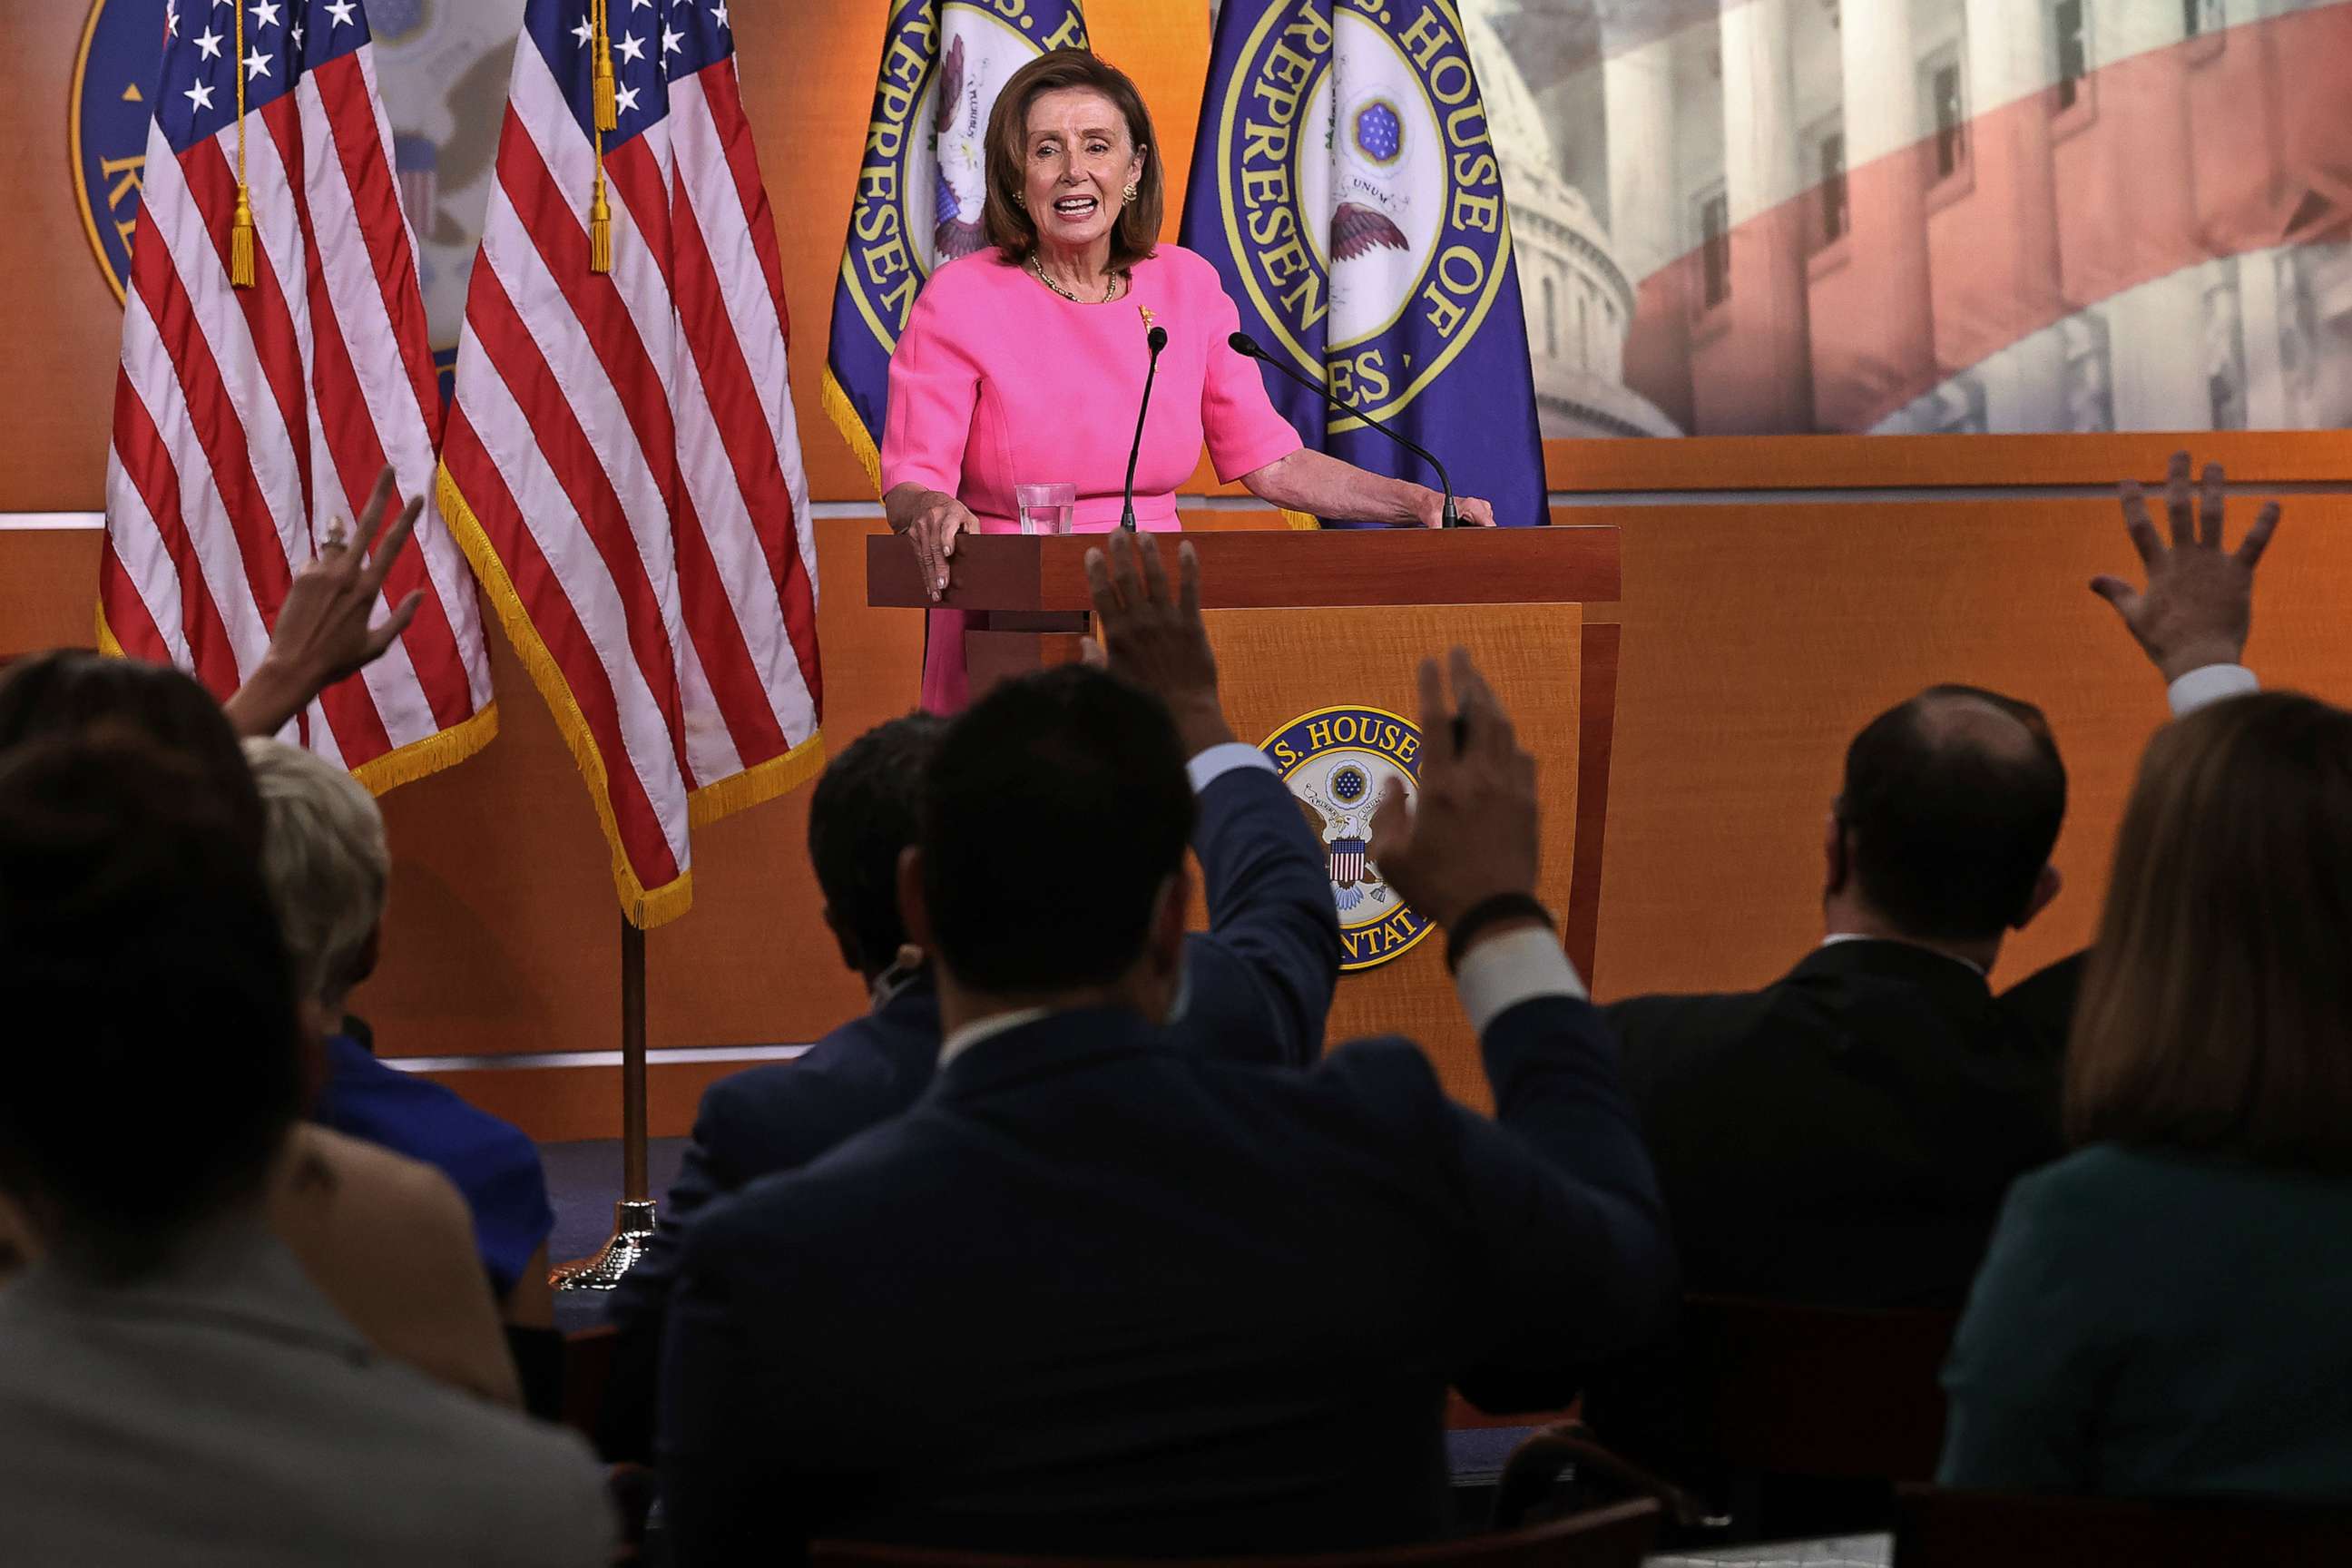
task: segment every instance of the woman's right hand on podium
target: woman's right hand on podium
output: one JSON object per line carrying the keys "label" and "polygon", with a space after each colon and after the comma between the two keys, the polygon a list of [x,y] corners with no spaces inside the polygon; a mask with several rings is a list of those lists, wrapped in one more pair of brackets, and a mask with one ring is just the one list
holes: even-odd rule
{"label": "woman's right hand on podium", "polygon": [[978,531],[974,515],[953,496],[909,483],[895,488],[885,500],[886,515],[893,530],[908,538],[923,567],[927,589],[933,602],[940,599],[948,587],[955,539],[961,531]]}

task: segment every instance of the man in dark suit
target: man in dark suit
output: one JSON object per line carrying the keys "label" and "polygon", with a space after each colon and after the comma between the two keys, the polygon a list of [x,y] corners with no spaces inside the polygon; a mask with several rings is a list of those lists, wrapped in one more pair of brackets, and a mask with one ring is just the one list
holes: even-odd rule
{"label": "man in dark suit", "polygon": [[[843,961],[864,980],[874,1004],[792,1061],[734,1074],[709,1089],[647,1255],[623,1279],[607,1309],[619,1337],[597,1426],[600,1446],[610,1458],[649,1458],[662,1323],[685,1236],[705,1208],[761,1176],[799,1168],[855,1134],[910,1107],[931,1080],[940,1045],[937,991],[921,951],[908,942],[897,903],[898,860],[914,839],[915,795],[947,725],[920,712],[878,725],[828,764],[811,798],[808,849]],[[1186,937],[1180,999],[1168,1030],[1178,1046],[1240,1061],[1303,1068],[1319,1057],[1340,955],[1337,914],[1320,847],[1272,765],[1225,727],[1205,634],[1173,605],[1106,599],[1097,605],[1112,672],[1160,696],[1177,715],[1199,813],[1191,843],[1202,869],[1210,931]]]}
{"label": "man in dark suit", "polygon": [[[784,1558],[827,1533],[1057,1553],[1194,1553],[1353,1547],[1427,1536],[1443,1519],[1442,1405],[1449,1384],[1487,1409],[1549,1407],[1571,1394],[1580,1362],[1650,1332],[1674,1302],[1671,1245],[1608,1038],[1533,891],[1539,839],[1534,769],[1485,683],[1458,654],[1450,703],[1434,665],[1424,668],[1419,807],[1383,802],[1371,848],[1391,885],[1444,929],[1499,1109],[1493,1122],[1449,1102],[1419,1049],[1399,1038],[1346,1047],[1303,1073],[1175,1049],[1158,1027],[1179,989],[1192,799],[1168,710],[1124,683],[1069,668],[1000,686],[955,722],[926,777],[918,841],[899,881],[908,930],[937,959],[945,1041],[940,1069],[918,1106],[796,1173],[761,1181],[705,1218],[688,1239],[666,1349],[661,1450],[666,1499],[682,1564]],[[1114,535],[1106,571],[1122,600],[1167,603],[1155,552]]]}
{"label": "man in dark suit", "polygon": [[1825,837],[1824,942],[1780,981],[1757,993],[1627,999],[1605,1009],[1624,1044],[1626,1077],[1666,1189],[1688,1289],[1858,1305],[1957,1304],[1974,1271],[2009,1180],[2060,1152],[2055,1087],[2063,1022],[2011,1010],[1986,982],[2007,931],[2025,925],[2056,895],[2059,876],[2048,863],[2065,806],[2065,771],[2039,710],[1979,689],[1938,686],[1876,717],[1853,741]]}
{"label": "man in dark suit", "polygon": [[[2065,959],[2000,995],[1986,982],[2008,931],[2026,925],[2058,892],[2058,873],[2048,864],[2064,807],[2065,774],[2046,723],[2032,706],[1975,688],[1937,687],[1876,718],[1853,741],[1824,843],[1823,943],[1778,983],[1754,993],[1630,998],[1604,1009],[1623,1043],[1625,1073],[1669,1199],[1687,1289],[1852,1306],[1958,1306],[1979,1263],[2008,1184],[2059,1153],[2058,1078],[2083,958]],[[2225,484],[2218,465],[2193,489],[2186,453],[2173,458],[2166,492],[2170,543],[2161,538],[2137,484],[2124,487],[2124,517],[2149,579],[2144,592],[2104,574],[2095,582],[2165,679],[2176,714],[2254,686],[2240,661],[2251,625],[2252,561],[2219,549]],[[2263,543],[2277,521],[2274,508],[2256,528]]]}

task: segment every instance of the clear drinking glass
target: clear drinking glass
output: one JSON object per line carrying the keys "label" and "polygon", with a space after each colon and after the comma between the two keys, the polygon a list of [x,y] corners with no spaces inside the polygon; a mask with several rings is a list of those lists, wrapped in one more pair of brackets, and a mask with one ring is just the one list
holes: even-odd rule
{"label": "clear drinking glass", "polygon": [[1023,535],[1069,534],[1073,525],[1076,489],[1073,483],[1016,484],[1015,496]]}

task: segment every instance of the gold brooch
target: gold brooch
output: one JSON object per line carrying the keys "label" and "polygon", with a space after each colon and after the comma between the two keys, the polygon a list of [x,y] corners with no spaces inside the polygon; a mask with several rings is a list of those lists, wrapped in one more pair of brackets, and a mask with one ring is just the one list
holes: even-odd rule
{"label": "gold brooch", "polygon": [[1154,324],[1154,313],[1149,306],[1139,305],[1139,310],[1144,324],[1149,331]]}

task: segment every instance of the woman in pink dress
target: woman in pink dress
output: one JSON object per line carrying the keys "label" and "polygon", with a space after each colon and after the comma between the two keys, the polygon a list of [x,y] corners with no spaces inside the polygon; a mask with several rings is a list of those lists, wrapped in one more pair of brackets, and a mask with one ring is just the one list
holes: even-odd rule
{"label": "woman in pink dress", "polygon": [[[1437,527],[1441,493],[1308,450],[1270,402],[1256,367],[1227,345],[1239,316],[1210,262],[1181,247],[1157,243],[1163,193],[1149,114],[1129,79],[1087,52],[1048,52],[1010,78],[997,99],[987,132],[985,229],[992,247],[940,267],[919,294],[892,358],[881,458],[885,510],[893,531],[908,535],[940,595],[961,532],[1018,532],[1016,484],[1070,483],[1076,489],[1076,531],[1107,531],[1117,524],[1152,325],[1167,331],[1134,479],[1138,527],[1176,530],[1175,489],[1192,474],[1204,440],[1218,476],[1276,505],[1317,516]],[[961,612],[933,610],[927,641],[922,704],[937,713],[960,710],[967,698]],[[1460,498],[1465,521],[1493,524],[1486,500]]]}

